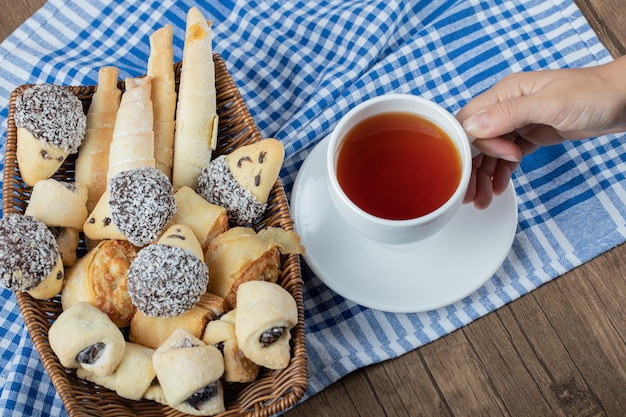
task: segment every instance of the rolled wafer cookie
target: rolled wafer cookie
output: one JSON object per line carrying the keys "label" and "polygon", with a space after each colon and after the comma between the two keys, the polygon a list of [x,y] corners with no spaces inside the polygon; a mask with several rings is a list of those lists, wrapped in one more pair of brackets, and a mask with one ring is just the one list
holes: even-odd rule
{"label": "rolled wafer cookie", "polygon": [[107,174],[109,163],[109,152],[122,92],[118,87],[118,79],[119,69],[113,66],[100,67],[98,74],[98,84],[97,89],[92,98],[87,115],[85,136],[79,150],[75,165],[75,179],[77,183],[86,184],[88,191],[87,210],[91,212],[106,189],[107,181]]}
{"label": "rolled wafer cookie", "polygon": [[152,78],[148,76],[140,78],[125,78],[126,90],[122,95],[116,119],[109,151],[109,165],[107,173],[107,182],[115,175],[120,172],[143,167],[155,167],[154,152],[153,107],[151,99]]}
{"label": "rolled wafer cookie", "polygon": [[152,80],[151,98],[154,117],[153,121],[154,133],[155,166],[171,179],[172,172],[176,102],[175,79],[173,61],[174,57],[173,46],[173,28],[168,24],[158,29],[150,36],[150,54],[148,59],[147,74]]}
{"label": "rolled wafer cookie", "polygon": [[198,182],[198,177],[203,167],[210,161],[217,142],[218,120],[216,104],[215,70],[212,54],[212,38],[211,25],[202,15],[197,7],[192,7],[188,12],[187,17],[182,66],[176,114],[172,181],[175,191],[182,186],[187,186],[195,190]]}

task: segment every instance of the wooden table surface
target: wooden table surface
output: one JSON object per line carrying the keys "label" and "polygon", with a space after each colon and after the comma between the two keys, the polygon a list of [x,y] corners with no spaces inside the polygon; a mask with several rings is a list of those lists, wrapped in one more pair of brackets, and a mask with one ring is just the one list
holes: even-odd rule
{"label": "wooden table surface", "polygon": [[[399,358],[365,368],[347,376],[287,413],[286,417],[307,417],[336,416],[349,417],[408,416],[527,416],[531,417],[564,416],[625,417],[626,410],[626,244],[608,252],[465,327]],[[608,50],[615,56],[626,54],[626,8],[623,0],[575,0]],[[44,0],[0,0],[0,41],[8,35],[43,4]]]}

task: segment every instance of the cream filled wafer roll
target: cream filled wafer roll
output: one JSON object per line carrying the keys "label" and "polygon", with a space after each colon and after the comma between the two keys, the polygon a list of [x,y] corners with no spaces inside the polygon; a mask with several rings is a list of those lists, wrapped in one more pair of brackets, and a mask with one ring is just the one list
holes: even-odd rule
{"label": "cream filled wafer roll", "polygon": [[212,153],[216,146],[218,125],[216,102],[215,71],[212,54],[212,34],[210,24],[204,18],[198,8],[194,7],[188,11],[186,26],[186,32],[183,53],[183,59],[176,114],[176,122],[174,146],[174,156],[172,180],[175,191],[185,185],[195,190],[197,186],[198,177],[202,168],[210,162]]}
{"label": "cream filled wafer roll", "polygon": [[76,182],[85,184],[88,190],[87,208],[89,212],[93,209],[106,188],[109,159],[109,151],[118,110],[122,93],[118,86],[118,80],[119,70],[112,66],[100,67],[98,75],[98,84],[97,89],[93,96],[87,115],[87,121],[85,135],[76,160],[76,171],[75,176]]}
{"label": "cream filled wafer roll", "polygon": [[84,302],[75,305],[63,311],[51,326],[48,335],[51,348],[58,357],[62,365],[67,368],[82,368],[96,375],[105,376],[113,373],[124,356],[125,344],[124,338],[121,332],[105,313],[88,303]]}
{"label": "cream filled wafer roll", "polygon": [[291,357],[289,341],[291,337],[290,330],[297,324],[298,318],[297,305],[292,295],[279,285],[264,281],[250,281],[240,285],[237,297],[237,306],[235,320],[235,330],[239,347],[247,358],[259,365],[271,369],[283,369],[287,367]]}
{"label": "cream filled wafer roll", "polygon": [[155,167],[154,152],[153,109],[151,95],[152,79],[147,76],[142,78],[129,78],[125,79],[126,89],[122,96],[115,123],[109,154],[109,165],[107,175],[107,183],[117,173],[141,167]]}
{"label": "cream filled wafer roll", "polygon": [[171,180],[171,174],[173,158],[176,98],[174,69],[173,64],[173,33],[172,26],[168,24],[153,33],[150,37],[150,54],[148,59],[147,74],[152,80],[151,100],[153,105],[154,117],[153,125],[154,130],[155,165]]}
{"label": "cream filled wafer roll", "polygon": [[218,349],[213,346],[205,344],[185,330],[176,330],[155,352],[153,356],[153,362],[159,382],[168,405],[178,410],[194,415],[213,415],[225,410],[222,386],[220,380],[224,371],[224,365],[222,356]]}

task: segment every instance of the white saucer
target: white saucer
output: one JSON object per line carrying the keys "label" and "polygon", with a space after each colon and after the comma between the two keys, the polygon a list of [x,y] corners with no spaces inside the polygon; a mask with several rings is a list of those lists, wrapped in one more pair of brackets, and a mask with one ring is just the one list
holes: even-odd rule
{"label": "white saucer", "polygon": [[390,312],[421,312],[443,307],[465,298],[483,285],[499,268],[510,250],[517,228],[517,207],[515,193],[512,185],[485,210],[476,210],[470,205],[463,205],[451,223],[434,236],[410,246],[392,246],[377,243],[361,236],[342,220],[331,202],[325,177],[326,163],[325,155],[329,138],[325,138],[310,154],[301,167],[294,183],[290,202],[296,230],[306,248],[304,259],[313,272],[329,287],[344,297],[365,307]]}

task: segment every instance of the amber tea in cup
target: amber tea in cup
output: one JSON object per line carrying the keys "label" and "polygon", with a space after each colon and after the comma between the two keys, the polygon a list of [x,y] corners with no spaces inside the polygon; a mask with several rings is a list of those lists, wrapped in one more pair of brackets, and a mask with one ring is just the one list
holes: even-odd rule
{"label": "amber tea in cup", "polygon": [[438,104],[418,96],[403,94],[389,94],[366,100],[354,107],[340,119],[330,136],[326,157],[327,179],[331,201],[342,218],[358,233],[378,243],[400,245],[415,243],[430,237],[448,224],[461,206],[471,175],[471,152],[468,137],[455,117]]}
{"label": "amber tea in cup", "polygon": [[366,212],[381,218],[393,220],[404,220],[420,217],[432,212],[444,204],[452,196],[459,184],[462,172],[459,152],[449,136],[439,127],[429,120],[414,114],[403,112],[391,112],[374,115],[360,122],[347,132],[338,151],[336,170],[337,178],[341,187],[350,200]]}

